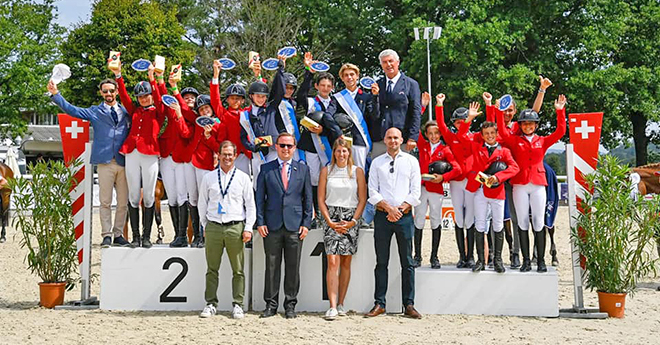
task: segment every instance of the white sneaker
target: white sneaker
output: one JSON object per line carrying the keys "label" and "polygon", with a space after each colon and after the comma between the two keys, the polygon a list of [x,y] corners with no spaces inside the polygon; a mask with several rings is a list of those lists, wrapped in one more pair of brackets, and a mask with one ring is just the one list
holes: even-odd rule
{"label": "white sneaker", "polygon": [[238,305],[234,305],[233,307],[232,314],[232,318],[236,319],[240,319],[244,318],[244,312],[241,306]]}
{"label": "white sneaker", "polygon": [[200,317],[203,318],[208,318],[214,315],[216,315],[216,307],[211,304],[208,304],[203,310],[200,314]]}
{"label": "white sneaker", "polygon": [[327,320],[333,320],[337,318],[338,314],[337,309],[333,308],[329,308],[325,314],[324,318]]}
{"label": "white sneaker", "polygon": [[337,312],[339,316],[347,316],[347,312],[344,309],[343,305],[338,305],[337,308]]}

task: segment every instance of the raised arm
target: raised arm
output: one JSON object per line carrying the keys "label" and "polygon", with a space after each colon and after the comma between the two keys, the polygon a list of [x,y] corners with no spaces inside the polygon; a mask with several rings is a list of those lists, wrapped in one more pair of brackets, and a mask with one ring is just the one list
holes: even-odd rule
{"label": "raised arm", "polygon": [[496,122],[498,133],[503,143],[509,143],[513,137],[504,123],[503,112],[499,110],[499,100],[498,100],[493,108],[494,113],[495,111]]}
{"label": "raised arm", "polygon": [[283,75],[285,66],[285,62],[286,58],[279,56],[279,67],[274,77],[269,96],[269,103],[277,108],[283,99],[286,89],[284,76]]}
{"label": "raised arm", "polygon": [[124,82],[123,78],[120,73],[117,77],[116,75],[116,81],[118,85],[118,90],[120,98],[120,100],[122,104],[130,115],[134,114],[135,108],[132,101],[132,100],[128,94]]}
{"label": "raised arm", "polygon": [[226,110],[223,105],[221,99],[219,84],[219,74],[222,67],[221,63],[217,60],[213,60],[213,76],[212,80],[210,84],[210,91],[211,105],[215,112],[218,117],[223,121],[225,120],[225,112]]}
{"label": "raised arm", "polygon": [[[297,113],[300,118],[307,115],[309,107],[308,102],[309,92],[312,87],[314,77],[313,70],[311,67],[311,63],[313,63],[312,55],[309,51],[304,54],[304,62],[306,71],[304,77],[304,79],[299,88],[296,95]],[[335,113],[329,113],[332,115]]]}
{"label": "raised arm", "polygon": [[443,104],[445,99],[445,95],[441,93],[436,96],[436,107],[435,111],[436,115],[436,121],[438,124],[439,129],[444,140],[448,142],[454,133],[449,130],[445,122],[444,117],[444,109]]}
{"label": "raised arm", "polygon": [[91,108],[82,108],[71,105],[59,92],[55,83],[51,79],[47,86],[48,90],[51,95],[50,97],[52,102],[53,102],[64,112],[74,117],[85,120],[91,120],[95,118],[95,114]]}
{"label": "raised arm", "polygon": [[557,125],[555,131],[549,135],[545,137],[543,145],[545,150],[561,139],[565,135],[566,129],[565,107],[566,101],[566,97],[563,95],[559,95],[558,99],[555,102],[555,106],[557,117]]}
{"label": "raised arm", "polygon": [[541,75],[539,75],[540,86],[535,100],[532,109],[538,113],[540,113],[546,90],[552,85],[552,83],[549,78],[545,78]]}
{"label": "raised arm", "polygon": [[494,113],[492,107],[492,96],[489,92],[484,92],[482,95],[483,100],[484,100],[486,112],[486,121],[494,122],[496,121]]}

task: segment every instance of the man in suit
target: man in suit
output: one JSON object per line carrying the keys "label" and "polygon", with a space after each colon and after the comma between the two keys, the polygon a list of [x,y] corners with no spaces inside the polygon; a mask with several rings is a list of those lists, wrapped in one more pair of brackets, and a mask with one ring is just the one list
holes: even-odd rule
{"label": "man in suit", "polygon": [[384,143],[385,131],[392,127],[398,128],[402,131],[406,152],[416,148],[416,141],[420,132],[421,111],[420,90],[418,82],[399,71],[399,56],[394,50],[386,49],[379,54],[380,63],[386,78],[381,78],[372,87],[372,92],[377,99],[377,107],[372,117],[369,131],[373,142],[372,157],[376,157],[386,152],[387,148]]}
{"label": "man in suit", "polygon": [[296,141],[293,135],[285,132],[280,134],[276,141],[277,159],[262,165],[257,180],[256,198],[257,216],[257,229],[263,238],[266,261],[264,296],[266,307],[261,317],[265,318],[276,315],[279,300],[280,272],[282,257],[284,255],[285,268],[284,287],[285,298],[284,302],[285,316],[288,319],[296,317],[295,309],[300,283],[299,271],[302,243],[308,232],[312,218],[312,190],[309,169],[305,164],[292,159],[296,148]]}
{"label": "man in suit", "polygon": [[[47,86],[52,101],[63,111],[71,116],[91,122],[95,134],[92,146],[91,163],[96,164],[99,180],[99,191],[100,205],[99,214],[101,222],[102,247],[117,246],[131,246],[122,236],[127,217],[128,197],[128,186],[124,167],[126,158],[118,152],[129,132],[130,122],[130,117],[126,109],[116,101],[118,86],[113,79],[104,79],[99,85],[99,91],[104,101],[100,105],[87,108],[81,108],[71,105],[59,92],[55,83],[51,79]],[[113,195],[113,187],[116,192],[116,198],[117,202],[114,225],[111,220],[112,215],[111,206]]]}

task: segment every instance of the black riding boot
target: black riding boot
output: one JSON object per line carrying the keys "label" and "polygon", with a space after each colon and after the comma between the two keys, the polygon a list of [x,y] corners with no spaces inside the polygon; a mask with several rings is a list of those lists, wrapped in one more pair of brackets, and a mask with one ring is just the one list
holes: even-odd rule
{"label": "black riding boot", "polygon": [[155,209],[155,205],[153,205],[149,208],[144,207],[143,220],[143,232],[141,240],[141,246],[144,248],[148,248],[152,247],[152,242],[151,244],[150,238],[151,230],[154,218]]}
{"label": "black riding boot", "polygon": [[132,247],[140,247],[140,239],[139,216],[139,208],[132,207],[129,202],[128,208],[129,222],[131,227],[132,233],[132,241],[131,243]]}
{"label": "black riding boot", "polygon": [[491,231],[489,231],[486,235],[487,242],[489,250],[488,252],[488,256],[487,260],[488,268],[493,268],[493,260],[494,256],[493,243],[493,235],[494,231],[492,231],[492,225],[491,227]]}
{"label": "black riding boot", "polygon": [[190,206],[190,212],[192,220],[193,234],[193,239],[191,247],[196,248],[203,248],[204,244],[203,243],[203,239],[201,234],[200,221],[200,217],[197,206]]}
{"label": "black riding boot", "polygon": [[519,235],[520,239],[520,243],[523,260],[520,270],[522,272],[526,272],[531,271],[530,250],[530,244],[529,239],[528,232],[518,228]]}
{"label": "black riding boot", "polygon": [[534,232],[534,236],[535,246],[537,249],[537,272],[544,273],[542,272],[547,272],[547,268],[544,260],[546,244],[546,238],[545,227],[542,231],[538,232]]}
{"label": "black riding boot", "polygon": [[421,258],[421,253],[422,239],[423,229],[421,229],[415,228],[414,239],[414,248],[413,267],[417,268],[421,266],[422,256]]}
{"label": "black riding boot", "polygon": [[170,244],[170,245],[175,242],[178,235],[179,215],[179,210],[178,206],[174,206],[168,205],[169,207],[170,215],[172,220],[172,224],[174,232],[173,240]]}
{"label": "black riding boot", "polygon": [[554,240],[555,228],[554,226],[552,227],[545,227],[549,236],[551,241],[550,250],[551,258],[551,262],[552,266],[556,267],[559,264],[557,256],[557,251],[556,246]]}
{"label": "black riding boot", "polygon": [[465,242],[463,228],[458,226],[459,225],[455,225],[455,232],[456,242],[459,253],[459,260],[456,265],[457,268],[465,268],[466,266]]}
{"label": "black riding boot", "polygon": [[494,270],[499,273],[504,273],[505,270],[502,259],[502,254],[504,239],[504,234],[502,230],[498,232],[494,232],[494,257],[493,262],[494,266]]}
{"label": "black riding boot", "polygon": [[431,268],[436,269],[440,269],[441,267],[440,263],[438,259],[438,250],[441,238],[441,232],[442,228],[443,227],[439,226],[438,227],[432,230],[432,246],[430,262],[431,262]]}
{"label": "black riding boot", "polygon": [[474,254],[473,256],[475,244],[475,234],[476,230],[474,225],[467,230],[467,245],[466,268],[471,268],[475,265],[474,258]]}
{"label": "black riding boot", "polygon": [[484,238],[485,234],[481,232],[477,232],[474,234],[476,243],[477,255],[478,260],[472,268],[472,272],[479,272],[485,270],[484,243]]}
{"label": "black riding boot", "polygon": [[178,208],[179,217],[177,226],[176,227],[177,231],[175,240],[171,243],[170,242],[170,247],[188,247],[187,231],[189,214],[188,204],[187,200],[183,205],[179,205]]}

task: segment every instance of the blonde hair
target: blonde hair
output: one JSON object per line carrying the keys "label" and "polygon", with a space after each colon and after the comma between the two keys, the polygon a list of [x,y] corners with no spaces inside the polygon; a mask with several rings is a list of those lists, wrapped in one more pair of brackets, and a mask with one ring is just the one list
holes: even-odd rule
{"label": "blonde hair", "polygon": [[340,79],[343,75],[343,72],[346,70],[351,69],[355,71],[358,75],[360,74],[360,70],[359,67],[351,63],[346,63],[342,65],[339,71],[339,75]]}
{"label": "blonde hair", "polygon": [[328,170],[328,175],[336,165],[335,151],[340,147],[346,148],[349,152],[349,156],[347,160],[347,168],[349,178],[352,178],[352,166],[354,165],[353,161],[352,150],[347,141],[341,138],[338,138],[333,145],[331,159],[330,166]]}

